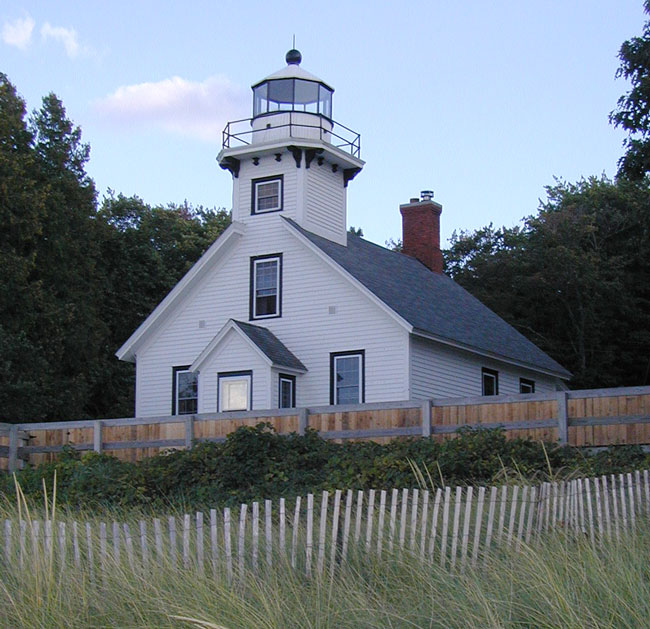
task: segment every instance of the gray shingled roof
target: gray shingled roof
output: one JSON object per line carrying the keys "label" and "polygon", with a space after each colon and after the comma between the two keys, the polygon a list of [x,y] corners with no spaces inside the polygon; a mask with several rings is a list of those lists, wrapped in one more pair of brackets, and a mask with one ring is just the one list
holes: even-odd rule
{"label": "gray shingled roof", "polygon": [[383,302],[419,331],[430,334],[435,337],[546,370],[567,378],[571,376],[569,372],[515,329],[446,275],[434,273],[416,259],[400,253],[394,252],[349,233],[346,247],[307,231],[290,219],[284,219],[379,298]]}
{"label": "gray shingled roof", "polygon": [[308,371],[299,359],[269,330],[263,327],[239,321],[233,319],[233,323],[237,325],[240,329],[271,361],[274,365],[288,368],[293,370]]}

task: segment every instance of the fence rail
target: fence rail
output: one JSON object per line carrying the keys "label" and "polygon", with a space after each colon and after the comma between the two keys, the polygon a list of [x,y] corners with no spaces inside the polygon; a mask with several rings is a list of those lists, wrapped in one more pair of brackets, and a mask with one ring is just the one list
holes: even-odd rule
{"label": "fence rail", "polygon": [[189,447],[196,441],[223,441],[229,433],[241,426],[251,426],[263,421],[270,422],[278,433],[296,432],[303,434],[309,428],[317,430],[323,438],[339,440],[349,439],[387,441],[392,439],[419,436],[437,439],[449,438],[463,428],[503,428],[509,437],[528,437],[578,446],[596,447],[623,444],[650,444],[650,387],[621,388],[485,397],[474,397],[374,403],[355,405],[263,410],[192,415],[10,424],[0,424],[0,469],[16,470],[25,462],[36,463],[49,460],[66,445],[82,451],[109,452],[120,458],[136,460],[151,456],[164,449]]}
{"label": "fence rail", "polygon": [[272,567],[275,561],[311,576],[335,572],[352,557],[408,557],[421,562],[435,563],[451,571],[463,571],[484,561],[491,550],[502,548],[517,550],[537,543],[546,535],[559,530],[596,548],[610,542],[625,542],[625,535],[635,531],[638,523],[650,519],[650,482],[648,470],[631,473],[532,485],[489,487],[445,487],[432,490],[406,489],[325,492],[319,497],[312,494],[289,501],[282,498],[275,503],[269,500],[219,510],[129,522],[78,522],[70,519],[46,520],[5,519],[4,526],[4,559],[0,569],[15,568],[22,570],[45,557],[93,577],[118,564],[140,573],[158,567],[192,569],[202,574],[211,573],[232,582],[248,571],[257,572]]}

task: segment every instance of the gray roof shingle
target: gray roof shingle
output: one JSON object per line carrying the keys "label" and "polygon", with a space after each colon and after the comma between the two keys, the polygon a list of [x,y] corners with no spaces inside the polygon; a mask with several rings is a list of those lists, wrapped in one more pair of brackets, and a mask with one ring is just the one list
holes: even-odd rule
{"label": "gray roof shingle", "polygon": [[343,246],[305,230],[289,218],[284,219],[379,298],[383,302],[418,330],[440,339],[516,361],[557,374],[564,378],[569,378],[571,374],[543,351],[446,275],[434,273],[416,259],[387,249],[349,233],[347,239],[347,246]]}
{"label": "gray roof shingle", "polygon": [[233,319],[232,321],[271,361],[275,365],[301,371],[307,371],[304,365],[271,331],[263,327],[239,321]]}

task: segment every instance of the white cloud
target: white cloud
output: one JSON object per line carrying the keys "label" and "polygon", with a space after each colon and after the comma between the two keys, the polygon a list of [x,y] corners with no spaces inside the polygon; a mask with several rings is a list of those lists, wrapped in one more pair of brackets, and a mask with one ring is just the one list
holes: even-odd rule
{"label": "white cloud", "polygon": [[12,22],[5,22],[2,31],[2,39],[5,44],[17,47],[23,50],[27,49],[31,42],[31,38],[35,22],[30,16],[23,18],[19,18]]}
{"label": "white cloud", "polygon": [[223,128],[228,120],[241,119],[250,106],[248,92],[222,75],[207,78],[201,82],[190,81],[177,76],[157,82],[149,82],[119,87],[115,92],[95,102],[95,109],[101,117],[119,126],[131,128],[143,125],[161,128],[166,131],[207,141],[214,142],[220,139]]}
{"label": "white cloud", "polygon": [[68,28],[57,26],[53,26],[47,21],[41,28],[41,35],[44,40],[52,39],[62,44],[69,58],[74,58],[82,51],[78,40],[78,36],[74,28]]}

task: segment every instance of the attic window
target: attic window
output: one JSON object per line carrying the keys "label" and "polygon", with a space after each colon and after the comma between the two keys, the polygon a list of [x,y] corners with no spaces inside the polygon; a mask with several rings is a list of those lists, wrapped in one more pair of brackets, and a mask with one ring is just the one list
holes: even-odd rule
{"label": "attic window", "polygon": [[252,185],[252,214],[260,214],[279,211],[282,211],[282,186],[283,180],[282,176],[273,177],[253,180]]}
{"label": "attic window", "polygon": [[482,396],[491,396],[498,395],[499,392],[498,387],[498,371],[486,368],[482,368]]}

